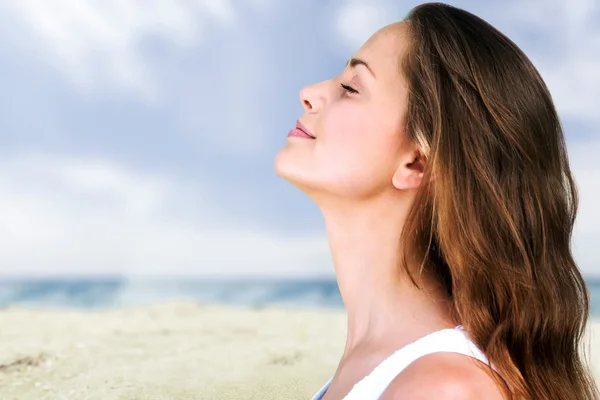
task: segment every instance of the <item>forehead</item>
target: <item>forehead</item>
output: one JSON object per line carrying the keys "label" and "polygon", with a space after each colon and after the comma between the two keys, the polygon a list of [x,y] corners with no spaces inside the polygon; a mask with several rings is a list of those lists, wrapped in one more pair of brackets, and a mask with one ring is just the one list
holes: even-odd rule
{"label": "forehead", "polygon": [[378,83],[382,83],[385,85],[393,85],[401,83],[401,79],[399,67],[399,63],[406,50],[407,38],[407,31],[406,22],[399,22],[386,26],[373,34],[361,47],[354,56],[366,61],[370,66],[377,78]]}

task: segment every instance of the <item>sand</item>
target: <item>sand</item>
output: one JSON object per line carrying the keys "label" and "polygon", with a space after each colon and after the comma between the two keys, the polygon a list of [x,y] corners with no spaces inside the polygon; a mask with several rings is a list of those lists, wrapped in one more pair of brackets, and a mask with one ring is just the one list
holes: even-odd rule
{"label": "sand", "polygon": [[[164,304],[101,311],[39,310],[16,306],[0,310],[0,399],[37,400],[47,399],[106,400],[182,400],[289,399],[308,400],[333,375],[344,346],[346,320],[343,311],[270,308],[249,309],[185,302],[169,302]],[[599,365],[600,343],[594,337],[591,362],[593,366]],[[600,322],[593,322],[592,332],[600,332]],[[596,377],[600,376],[600,370],[595,369]]]}

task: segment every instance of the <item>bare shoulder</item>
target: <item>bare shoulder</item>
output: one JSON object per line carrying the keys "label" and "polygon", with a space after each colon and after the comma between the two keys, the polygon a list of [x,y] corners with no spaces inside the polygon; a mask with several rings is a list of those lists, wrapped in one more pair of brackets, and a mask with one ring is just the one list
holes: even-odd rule
{"label": "bare shoulder", "polygon": [[510,399],[507,389],[499,386],[493,379],[489,372],[477,364],[485,365],[470,357],[456,353],[434,353],[420,358],[412,363],[395,378],[380,398],[382,400],[394,400],[407,399],[422,400],[441,399],[450,400],[454,399],[467,400],[483,399],[490,400],[506,400]]}

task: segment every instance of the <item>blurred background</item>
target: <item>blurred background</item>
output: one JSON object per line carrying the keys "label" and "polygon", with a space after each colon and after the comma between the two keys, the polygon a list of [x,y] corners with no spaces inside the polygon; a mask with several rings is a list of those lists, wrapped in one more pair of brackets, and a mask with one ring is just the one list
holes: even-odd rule
{"label": "blurred background", "polygon": [[[379,27],[403,18],[418,2],[391,0],[316,0],[298,1],[254,0],[2,0],[0,8],[0,305],[24,304],[48,307],[107,307],[185,298],[251,305],[280,303],[303,307],[342,307],[320,211],[306,196],[274,174],[273,160],[302,111],[297,92],[305,85],[338,76],[350,55]],[[574,255],[591,288],[594,304],[600,303],[600,78],[600,1],[592,0],[470,1],[449,2],[483,17],[513,39],[533,61],[550,88],[564,124],[571,162],[581,192],[580,209],[573,239]]]}

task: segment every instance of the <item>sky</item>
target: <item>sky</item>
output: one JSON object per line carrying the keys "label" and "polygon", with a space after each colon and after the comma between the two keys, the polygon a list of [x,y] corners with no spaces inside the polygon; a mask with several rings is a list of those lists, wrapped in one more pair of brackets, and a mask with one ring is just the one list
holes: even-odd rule
{"label": "sky", "polygon": [[[419,2],[394,0],[77,0],[5,0],[0,3],[0,270],[1,274],[42,276],[155,275],[245,277],[334,277],[322,216],[315,204],[300,191],[274,173],[273,160],[302,111],[298,93],[303,86],[339,75],[347,59],[380,27],[403,18]],[[600,3],[596,0],[473,1],[449,2],[485,18],[516,42],[528,55],[548,85],[564,125],[572,167],[580,192],[580,207],[573,238],[574,256],[585,276],[600,277],[600,210],[594,206],[600,194]]]}

